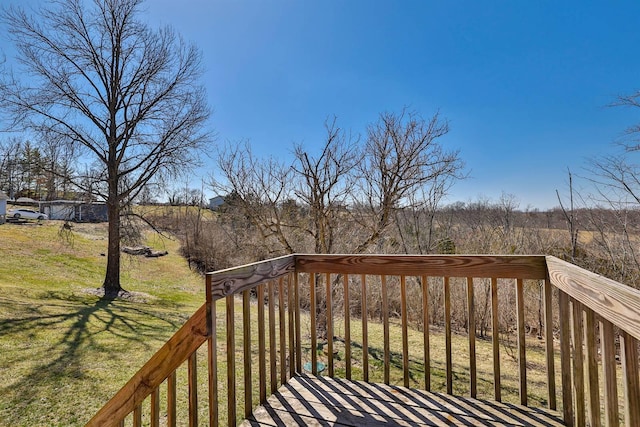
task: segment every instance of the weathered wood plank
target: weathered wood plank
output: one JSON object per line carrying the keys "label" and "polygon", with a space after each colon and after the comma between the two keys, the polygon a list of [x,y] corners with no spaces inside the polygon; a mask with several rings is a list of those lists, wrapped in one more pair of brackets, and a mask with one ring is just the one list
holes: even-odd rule
{"label": "weathered wood plank", "polygon": [[534,426],[556,427],[563,425],[559,415],[553,412],[490,401],[485,401],[380,384],[372,384],[334,379],[327,377],[313,377],[304,375],[293,378],[274,395],[269,398],[265,406],[256,408],[251,419],[246,421],[243,425],[264,425],[275,426],[286,425],[359,426],[382,425],[411,426]]}
{"label": "weathered wood plank", "polygon": [[409,387],[409,357],[408,334],[408,325],[407,302],[406,279],[405,275],[400,277],[401,309],[401,318],[402,340],[403,373],[403,383],[405,387]]}
{"label": "weathered wood plank", "polygon": [[543,283],[543,296],[544,324],[545,350],[547,379],[547,394],[549,405],[547,406],[552,410],[557,410],[556,390],[555,367],[555,358],[553,330],[552,287],[550,280],[545,279]]}
{"label": "weathered wood plank", "polygon": [[422,297],[423,329],[423,362],[424,370],[425,390],[429,391],[431,388],[431,367],[430,360],[429,321],[430,323],[429,315],[428,276],[421,276],[422,290]]}
{"label": "weathered wood plank", "polygon": [[311,344],[312,372],[314,375],[318,375],[317,366],[317,329],[316,320],[317,312],[316,289],[316,274],[314,273],[309,275],[310,303],[310,312]]}
{"label": "weathered wood plank", "polygon": [[343,277],[343,296],[345,337],[345,358],[346,362],[345,371],[345,375],[348,380],[351,380],[352,372],[351,354],[350,311],[350,304],[349,281],[349,277],[346,273]]}
{"label": "weathered wood plank", "polygon": [[640,291],[612,280],[588,271],[554,257],[546,256],[550,278],[554,286],[562,290],[598,314],[602,318],[607,320],[636,338],[640,339],[640,295]]}
{"label": "weathered wood plank", "polygon": [[578,301],[571,299],[572,310],[571,317],[571,325],[573,340],[573,381],[575,404],[574,402],[575,424],[576,427],[586,427],[585,393],[584,369],[585,367],[583,349],[583,323],[582,306]]}
{"label": "weathered wood plank", "polygon": [[626,332],[622,332],[620,338],[620,347],[624,380],[625,404],[625,426],[640,426],[640,391],[638,361],[638,344],[637,340]]}
{"label": "weathered wood plank", "polygon": [[187,367],[188,371],[188,408],[189,426],[194,427],[198,425],[198,414],[197,373],[197,354],[195,351],[188,359]]}
{"label": "weathered wood plank", "polygon": [[334,376],[334,356],[333,351],[334,347],[333,336],[333,317],[332,284],[330,275],[328,272],[325,276],[326,298],[325,296],[326,306],[325,310],[326,322],[327,348],[328,358],[328,374],[330,377]]}
{"label": "weathered wood plank", "polygon": [[467,291],[468,328],[469,350],[469,360],[470,382],[470,397],[475,398],[477,394],[477,374],[476,351],[476,332],[475,307],[473,281],[473,277],[467,277],[466,281]]}
{"label": "weathered wood plank", "polygon": [[587,411],[591,427],[600,427],[601,423],[600,402],[600,390],[598,378],[598,357],[596,344],[596,332],[595,315],[593,311],[587,307],[584,307],[584,328],[585,332],[584,337],[586,354],[585,355],[586,359],[587,375],[588,379],[586,383],[588,400],[587,401],[588,406]]}
{"label": "weathered wood plank", "polygon": [[561,373],[563,408],[564,419],[569,425],[573,425],[574,421],[574,416],[572,396],[571,353],[570,318],[569,296],[564,292],[560,290],[559,298],[560,339]]}
{"label": "weathered wood plank", "polygon": [[167,426],[172,427],[176,427],[177,421],[177,376],[175,371],[168,376],[167,381]]}
{"label": "weathered wood plank", "polygon": [[243,327],[243,369],[244,391],[244,414],[245,418],[250,415],[253,407],[252,396],[252,365],[251,340],[250,291],[246,290],[242,292],[243,298],[243,317],[242,321]]}
{"label": "weathered wood plank", "polygon": [[158,387],[151,393],[150,412],[150,427],[159,427],[160,423],[160,391]]}
{"label": "weathered wood plank", "polygon": [[279,278],[295,271],[295,259],[293,255],[288,255],[282,257],[237,267],[221,270],[215,272],[207,273],[210,278],[211,284],[210,294],[213,301],[220,299],[233,294],[238,294],[243,291],[254,287],[260,283],[278,279]]}
{"label": "weathered wood plank", "polygon": [[524,284],[523,279],[516,279],[516,306],[517,320],[518,348],[519,383],[520,404],[527,406],[527,376],[526,357],[525,338],[524,305]]}
{"label": "weathered wood plank", "polygon": [[277,390],[278,386],[276,364],[276,337],[275,306],[274,285],[274,281],[268,281],[268,313],[269,343],[269,365],[271,393],[273,393]]}
{"label": "weathered wood plank", "polygon": [[137,405],[134,409],[133,416],[133,427],[142,427],[142,409],[141,405]]}
{"label": "weathered wood plank", "polygon": [[494,382],[494,399],[497,401],[501,401],[501,386],[500,363],[500,353],[499,348],[500,344],[499,335],[498,292],[497,278],[491,278],[491,295],[492,317],[492,340],[493,360]]}
{"label": "weathered wood plank", "polygon": [[452,353],[452,339],[451,316],[450,286],[450,281],[449,277],[444,277],[443,280],[444,302],[445,328],[445,349],[446,371],[446,389],[448,394],[452,394],[453,390]]}
{"label": "weathered wood plank", "polygon": [[148,395],[157,387],[197,349],[207,340],[207,307],[204,303],[196,312],[149,360],[94,416],[86,426],[98,426],[111,425],[117,423],[133,411],[135,407],[141,404]]}
{"label": "weathered wood plank", "polygon": [[[219,422],[218,391],[218,362],[217,335],[216,304],[207,300],[208,314],[207,312],[208,326],[208,330],[211,331],[207,344],[208,348],[208,391],[209,413],[209,427],[217,427]],[[175,427],[175,418],[170,426]],[[209,284],[209,279],[207,278],[207,284]]]}
{"label": "weathered wood plank", "polygon": [[257,324],[258,332],[258,366],[259,398],[261,403],[265,402],[267,398],[266,393],[266,383],[267,379],[266,374],[266,339],[265,330],[266,326],[265,321],[265,299],[264,284],[257,285],[258,315],[258,320]]}
{"label": "weathered wood plank", "polygon": [[604,402],[605,426],[610,427],[614,427],[619,425],[619,419],[618,398],[616,374],[616,363],[614,339],[614,333],[613,324],[605,319],[600,319],[600,337],[603,375],[604,393]]}
{"label": "weathered wood plank", "polygon": [[296,270],[300,272],[342,273],[355,274],[420,276],[425,275],[439,277],[489,277],[535,279],[544,279],[546,275],[546,265],[544,256],[523,256],[515,255],[511,256],[461,255],[314,255],[297,254],[295,258]]}
{"label": "weathered wood plank", "polygon": [[362,274],[361,277],[361,305],[362,337],[362,347],[363,381],[369,381],[369,365],[368,342],[368,325],[367,288],[366,275]]}
{"label": "weathered wood plank", "polygon": [[296,372],[301,373],[302,371],[302,362],[301,329],[300,306],[299,283],[299,274],[297,273],[293,273],[294,287],[294,305],[295,327],[295,335],[296,361]]}
{"label": "weathered wood plank", "polygon": [[382,274],[381,279],[382,307],[383,321],[383,351],[384,355],[383,357],[384,361],[383,374],[385,384],[389,384],[390,380],[390,342],[389,319],[388,294],[387,287],[387,277]]}
{"label": "weathered wood plank", "polygon": [[287,381],[286,350],[286,326],[284,288],[284,278],[280,276],[278,283],[278,300],[279,322],[279,352],[280,374],[280,385],[283,385]]}
{"label": "weathered wood plank", "polygon": [[296,363],[295,344],[295,308],[296,306],[294,289],[293,274],[290,274],[287,283],[287,304],[289,344],[289,378],[293,377],[295,374]]}
{"label": "weathered wood plank", "polygon": [[226,350],[227,362],[227,417],[229,425],[236,425],[236,383],[235,350],[235,303],[233,294],[226,297],[226,342],[227,346]]}

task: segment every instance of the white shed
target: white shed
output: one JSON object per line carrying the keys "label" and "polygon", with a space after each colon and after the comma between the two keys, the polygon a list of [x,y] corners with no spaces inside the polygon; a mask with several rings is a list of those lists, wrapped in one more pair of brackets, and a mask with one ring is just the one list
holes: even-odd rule
{"label": "white shed", "polygon": [[0,224],[4,224],[6,220],[6,216],[7,200],[8,198],[6,194],[2,191],[0,191]]}

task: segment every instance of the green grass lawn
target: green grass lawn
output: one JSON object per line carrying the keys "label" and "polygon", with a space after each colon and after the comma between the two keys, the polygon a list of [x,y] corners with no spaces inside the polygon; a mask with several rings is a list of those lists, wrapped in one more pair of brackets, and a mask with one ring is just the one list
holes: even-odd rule
{"label": "green grass lawn", "polygon": [[83,425],[144,363],[204,301],[204,279],[190,271],[178,252],[178,242],[154,237],[148,243],[151,247],[169,250],[169,256],[158,258],[145,258],[123,255],[123,287],[127,290],[151,295],[142,301],[106,300],[85,291],[101,287],[106,261],[106,225],[75,225],[71,234],[60,233],[62,222],[50,221],[40,225],[33,223],[21,225],[5,224],[0,227],[0,358],[0,426],[62,426]]}

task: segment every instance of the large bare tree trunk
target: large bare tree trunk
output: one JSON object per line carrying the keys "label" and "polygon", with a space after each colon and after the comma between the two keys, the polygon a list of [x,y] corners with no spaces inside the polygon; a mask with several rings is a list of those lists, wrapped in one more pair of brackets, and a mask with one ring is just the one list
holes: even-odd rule
{"label": "large bare tree trunk", "polygon": [[116,297],[122,289],[120,282],[120,204],[117,195],[117,181],[111,179],[109,182],[109,195],[107,203],[109,225],[108,226],[108,239],[107,268],[103,285],[105,297]]}

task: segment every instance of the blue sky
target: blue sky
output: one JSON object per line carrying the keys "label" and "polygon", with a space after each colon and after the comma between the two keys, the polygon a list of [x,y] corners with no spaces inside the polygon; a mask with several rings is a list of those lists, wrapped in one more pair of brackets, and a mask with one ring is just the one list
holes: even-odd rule
{"label": "blue sky", "polygon": [[[496,201],[503,192],[517,196],[521,207],[549,208],[557,205],[555,190],[566,190],[567,167],[580,174],[585,158],[613,151],[612,143],[630,126],[640,121],[640,110],[607,107],[619,95],[640,90],[640,30],[640,2],[454,1],[328,0],[324,1],[208,0],[148,0],[144,14],[152,26],[168,24],[202,49],[206,70],[204,81],[214,113],[211,122],[219,141],[249,139],[256,152],[282,157],[289,156],[292,143],[300,142],[311,148],[322,143],[324,120],[336,114],[340,126],[364,135],[367,124],[375,121],[381,111],[399,111],[405,106],[428,117],[438,111],[450,122],[451,132],[440,141],[447,147],[459,150],[471,176],[453,187],[448,201],[470,201],[484,196]],[[214,170],[212,163],[199,172],[203,174]],[[39,0],[27,0],[19,3],[38,4]]]}

